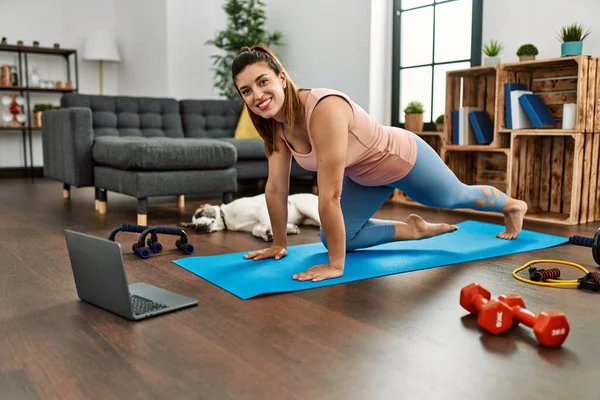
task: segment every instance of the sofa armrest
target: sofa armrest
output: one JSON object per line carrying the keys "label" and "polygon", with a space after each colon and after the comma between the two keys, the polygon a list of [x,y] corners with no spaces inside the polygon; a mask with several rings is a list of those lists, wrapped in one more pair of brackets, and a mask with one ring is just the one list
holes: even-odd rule
{"label": "sofa armrest", "polygon": [[92,114],[89,108],[67,108],[65,109],[45,111],[42,115],[42,137],[44,176],[65,183],[73,185],[77,187],[94,186],[92,149],[94,136],[92,126]]}

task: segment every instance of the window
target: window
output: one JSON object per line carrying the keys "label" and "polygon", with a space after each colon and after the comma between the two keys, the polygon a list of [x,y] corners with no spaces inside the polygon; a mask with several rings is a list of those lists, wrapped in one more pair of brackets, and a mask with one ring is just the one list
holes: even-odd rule
{"label": "window", "polygon": [[445,79],[447,71],[467,68],[481,64],[481,48],[482,0],[394,0],[393,49],[393,72],[392,125],[403,126],[404,120],[404,109],[409,102],[416,100],[424,104],[425,108],[424,121],[426,130],[434,130],[434,120],[445,111]]}

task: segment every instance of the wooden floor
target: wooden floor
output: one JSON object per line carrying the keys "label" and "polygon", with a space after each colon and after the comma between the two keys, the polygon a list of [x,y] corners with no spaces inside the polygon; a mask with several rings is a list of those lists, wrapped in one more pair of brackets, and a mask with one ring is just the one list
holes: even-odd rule
{"label": "wooden floor", "polygon": [[[532,258],[557,258],[577,262],[596,272],[590,249],[567,245],[552,249],[292,293],[265,296],[244,301],[171,263],[182,254],[173,249],[174,237],[163,236],[165,251],[144,261],[136,257],[129,248],[138,235],[120,232],[117,239],[123,246],[129,282],[143,281],[199,299],[200,306],[133,323],[77,300],[63,232],[65,227],[106,238],[113,227],[124,222],[135,222],[136,200],[109,192],[107,216],[94,212],[93,189],[73,189],[71,200],[62,200],[62,184],[41,179],[0,180],[0,398],[8,399],[470,399],[599,399],[600,353],[600,296],[573,288],[559,289],[527,285],[512,278],[511,270]],[[521,293],[532,312],[554,309],[566,312],[572,330],[562,349],[539,348],[530,329],[522,326],[500,337],[485,334],[458,304],[460,288],[471,282],[479,282],[496,295],[509,292]],[[244,233],[217,233],[210,235],[189,232],[197,256],[263,248],[264,243]],[[193,211],[204,199],[187,198],[185,211],[178,211],[176,197],[149,200],[149,224],[173,224],[190,219]],[[386,204],[376,217],[402,219],[416,211],[431,221],[459,222],[473,215],[438,212]],[[593,235],[596,225],[564,227],[527,223],[526,228],[564,235],[576,234]],[[318,241],[317,229],[306,228],[300,235],[288,238],[291,245]],[[579,277],[576,269],[563,268],[564,277]],[[481,220],[502,223],[496,217]]]}

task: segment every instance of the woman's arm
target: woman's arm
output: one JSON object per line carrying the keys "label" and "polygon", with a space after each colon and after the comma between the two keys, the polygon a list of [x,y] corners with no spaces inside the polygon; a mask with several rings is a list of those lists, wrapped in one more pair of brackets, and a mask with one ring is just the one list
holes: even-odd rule
{"label": "woman's arm", "polygon": [[273,243],[269,248],[253,251],[244,256],[248,259],[259,260],[267,258],[272,258],[279,259],[287,255],[287,221],[289,184],[289,180],[291,165],[291,153],[289,149],[279,136],[276,136],[278,150],[268,156],[268,177],[265,189],[265,195],[273,236]]}
{"label": "woman's arm", "polygon": [[313,111],[310,123],[310,130],[315,146],[317,157],[317,176],[319,203],[319,213],[322,225],[327,242],[329,261],[332,267],[343,271],[346,251],[346,235],[343,215],[340,202],[347,152],[349,130],[352,125],[353,117],[353,110],[346,100],[337,96],[328,96],[319,102]]}
{"label": "woman's arm", "polygon": [[268,177],[265,189],[265,194],[273,235],[273,246],[287,247],[287,220],[289,187],[291,163],[291,152],[287,146],[277,134],[275,137],[277,151],[268,156]]}

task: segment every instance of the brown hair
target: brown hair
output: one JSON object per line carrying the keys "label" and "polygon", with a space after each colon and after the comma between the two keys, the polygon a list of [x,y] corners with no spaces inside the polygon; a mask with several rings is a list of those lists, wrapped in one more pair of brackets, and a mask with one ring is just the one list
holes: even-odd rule
{"label": "brown hair", "polygon": [[[243,47],[232,63],[232,76],[233,80],[249,65],[261,62],[265,62],[277,76],[283,71],[286,76],[286,86],[284,90],[285,94],[283,107],[285,111],[287,127],[293,132],[293,129],[296,118],[302,118],[304,108],[301,102],[298,94],[298,90],[281,63],[274,53],[266,45],[257,45],[250,47]],[[265,144],[265,148],[268,155],[277,150],[275,143],[276,130],[279,123],[275,119],[268,120],[254,113],[244,104],[254,125]]]}

